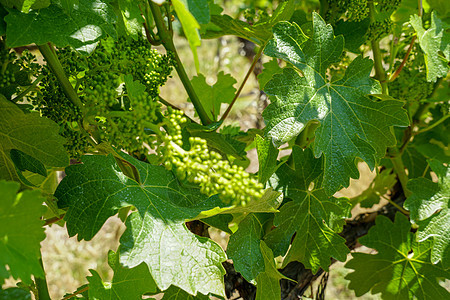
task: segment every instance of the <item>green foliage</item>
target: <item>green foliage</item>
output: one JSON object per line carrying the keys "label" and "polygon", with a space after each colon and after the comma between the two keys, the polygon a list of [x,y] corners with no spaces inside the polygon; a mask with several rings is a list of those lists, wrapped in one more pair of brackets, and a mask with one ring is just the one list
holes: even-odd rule
{"label": "green foliage", "polygon": [[[448,299],[441,281],[450,279],[449,222],[450,135],[448,64],[450,53],[447,2],[429,0],[423,3],[424,11],[419,11],[414,0],[234,1],[154,0],[146,1],[116,0],[0,0],[0,156],[0,299],[50,299],[43,267],[50,263],[40,252],[40,242],[45,238],[44,227],[57,222],[80,240],[91,240],[111,217],[117,215],[126,228],[119,238],[119,247],[110,251],[107,259],[113,275],[109,283],[102,269],[91,270],[86,283],[63,298],[92,299],[203,299],[234,297],[277,300],[295,291],[297,297],[323,297],[327,276],[323,276],[316,292],[310,275],[329,271],[334,260],[345,261],[351,250],[353,258],[345,267],[354,271],[346,277],[357,296],[380,293],[384,299]],[[248,71],[237,65],[232,55],[226,71],[219,62],[215,84],[209,84],[203,57],[196,57],[203,38],[217,38],[232,35],[255,43],[256,53]],[[174,69],[195,111],[178,109],[186,104],[160,97],[160,89],[170,78]],[[349,185],[350,178],[367,181],[368,171],[360,172],[363,162],[378,175],[360,195],[341,199],[336,192]],[[352,208],[359,204],[379,211],[360,215]],[[187,69],[185,49],[194,53],[194,68]],[[360,242],[377,254],[354,253]],[[9,277],[19,280],[20,289],[8,287]],[[216,44],[219,60],[223,41],[236,41],[227,37]],[[249,99],[252,109],[243,109],[242,98]],[[186,101],[184,90],[171,92]],[[233,17],[221,13],[225,10],[237,12]],[[236,121],[258,128],[241,128]],[[259,85],[248,93],[250,83]],[[294,272],[291,266],[303,265]]]}
{"label": "green foliage", "polygon": [[[328,197],[322,185],[323,181],[323,158],[315,159],[310,149],[303,151],[298,147],[294,147],[292,157],[292,167],[285,164],[280,167],[270,181],[271,185],[278,191],[282,191],[284,195],[293,200],[281,206],[280,213],[275,215],[274,224],[276,228],[267,234],[265,241],[274,252],[275,256],[287,254],[283,265],[295,260],[301,262],[315,273],[321,267],[327,271],[331,257],[344,262],[349,251],[345,244],[345,240],[336,233],[341,232],[345,217],[349,217],[350,207],[347,198],[340,198]],[[287,252],[293,233],[296,235],[288,252]]]}
{"label": "green foliage", "polygon": [[6,273],[7,277],[10,274],[16,279],[20,278],[24,283],[32,283],[30,276],[45,277],[40,261],[40,243],[45,237],[44,229],[42,227],[43,222],[40,218],[45,209],[42,205],[44,199],[40,197],[40,191],[26,191],[17,194],[20,185],[15,182],[0,181],[0,192],[2,196],[2,204],[0,207],[0,223],[3,224],[0,229],[0,280],[5,278],[2,270],[7,265],[10,269]]}
{"label": "green foliage", "polygon": [[418,241],[420,242],[434,237],[435,242],[431,251],[431,261],[435,264],[441,261],[444,268],[450,268],[450,246],[447,236],[449,231],[450,217],[449,205],[450,193],[450,168],[443,165],[440,161],[429,161],[431,168],[438,177],[438,184],[426,178],[419,178],[411,179],[408,183],[408,188],[414,193],[405,201],[405,207],[411,212],[411,221],[419,226],[417,237]]}
{"label": "green foliage", "polygon": [[356,271],[350,274],[345,278],[351,281],[349,287],[354,290],[356,295],[360,296],[369,291],[374,294],[381,292],[383,299],[446,299],[450,294],[439,283],[439,278],[449,278],[449,273],[439,264],[435,265],[430,262],[431,251],[433,243],[432,239],[419,243],[415,239],[414,234],[410,232],[410,224],[405,216],[397,213],[394,224],[388,218],[381,216],[377,218],[375,227],[371,228],[368,235],[360,239],[361,244],[377,250],[378,254],[352,253],[353,258],[345,266]]}
{"label": "green foliage", "polygon": [[117,35],[113,24],[116,18],[113,10],[107,2],[88,0],[79,0],[78,4],[70,10],[54,3],[45,8],[24,13],[13,9],[8,10],[8,14],[5,19],[7,26],[7,34],[8,38],[7,43],[9,47],[16,47],[23,46],[34,43],[38,45],[44,44],[48,42],[52,42],[58,47],[63,47],[70,46],[83,53],[90,53],[94,50],[100,39],[104,38],[108,35],[115,37]]}
{"label": "green foliage", "polygon": [[425,61],[427,68],[427,80],[430,81],[435,82],[438,78],[446,76],[449,70],[450,52],[450,37],[448,33],[450,26],[445,22],[444,22],[433,12],[431,16],[431,26],[427,30],[423,27],[422,20],[417,15],[411,16],[410,22],[417,33],[419,42],[425,56]]}
{"label": "green foliage", "polygon": [[30,113],[26,114],[20,110],[17,106],[0,95],[0,114],[2,118],[0,125],[0,179],[13,180],[17,180],[17,174],[16,167],[10,155],[11,150],[16,149],[38,160],[46,166],[63,167],[68,165],[68,157],[63,147],[64,139],[58,135],[59,129],[56,123],[40,116],[36,113]]}
{"label": "green foliage", "polygon": [[332,82],[327,81],[326,72],[329,65],[337,61],[343,50],[343,37],[334,37],[332,27],[326,25],[319,15],[314,14],[314,33],[312,38],[308,39],[299,27],[289,23],[279,23],[274,29],[275,38],[266,46],[265,54],[286,60],[303,73],[304,77],[300,76],[296,69],[288,67],[266,84],[265,91],[275,97],[275,101],[262,114],[267,122],[266,132],[278,146],[297,136],[310,120],[320,120],[321,126],[316,130],[314,148],[315,156],[324,155],[325,168],[324,187],[328,194],[332,194],[342,186],[348,186],[349,177],[356,178],[359,173],[355,164],[355,158],[360,156],[372,169],[378,159],[385,155],[386,147],[395,144],[395,138],[389,129],[393,126],[405,126],[409,124],[406,113],[402,108],[403,103],[395,100],[376,102],[370,99],[367,95],[381,92],[378,83],[369,77],[373,62],[367,58],[357,57],[348,67],[343,78]]}

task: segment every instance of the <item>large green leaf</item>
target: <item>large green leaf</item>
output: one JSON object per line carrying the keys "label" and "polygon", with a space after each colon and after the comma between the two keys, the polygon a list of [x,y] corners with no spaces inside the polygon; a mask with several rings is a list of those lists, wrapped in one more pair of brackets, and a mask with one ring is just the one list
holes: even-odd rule
{"label": "large green leaf", "polygon": [[419,229],[417,235],[418,241],[421,242],[430,238],[434,237],[435,242],[431,254],[431,259],[433,263],[438,263],[440,260],[445,268],[450,268],[450,211],[449,207],[450,203],[450,167],[444,165],[438,161],[430,160],[429,163],[432,169],[439,178],[437,183],[425,178],[419,178],[411,179],[406,186],[413,194],[405,201],[404,205],[411,213],[411,221],[419,225]]}
{"label": "large green leaf", "polygon": [[78,239],[91,239],[109,217],[117,213],[120,208],[132,205],[138,210],[129,216],[126,222],[127,229],[121,237],[120,258],[121,265],[132,268],[146,262],[153,278],[161,290],[165,290],[171,285],[177,286],[191,294],[202,293],[223,295],[223,278],[224,270],[221,263],[227,258],[219,245],[206,238],[196,236],[187,229],[184,223],[186,219],[194,218],[203,211],[218,206],[218,197],[208,198],[200,193],[198,188],[185,187],[179,183],[173,173],[160,166],[155,166],[136,160],[122,153],[125,164],[132,164],[138,172],[134,176],[139,178],[138,182],[129,178],[124,175],[112,156],[86,156],[82,158],[83,164],[71,166],[65,169],[67,175],[59,185],[55,195],[61,208],[68,207],[66,216],[67,226],[70,237],[78,233]]}
{"label": "large green leaf", "polygon": [[255,280],[259,273],[264,272],[264,258],[260,248],[260,244],[263,234],[263,224],[266,219],[267,221],[267,215],[259,214],[249,214],[246,218],[239,223],[239,227],[237,231],[231,235],[227,248],[227,255],[232,259],[236,271],[240,273],[248,281]]}
{"label": "large green leaf", "polygon": [[[17,194],[21,185],[16,182],[12,182],[0,181],[0,193],[1,197],[0,202],[0,231],[0,269],[4,267],[5,265],[9,265],[9,272],[15,279],[19,278],[23,281],[28,284],[32,283],[31,276],[44,277],[44,272],[40,263],[40,243],[45,237],[43,225],[44,223],[41,219],[42,215],[45,211],[45,207],[42,204],[45,198],[40,198],[40,191],[27,191]],[[0,270],[0,283],[2,275]]]}
{"label": "large green leaf", "polygon": [[368,234],[359,240],[361,244],[377,250],[377,254],[352,253],[353,259],[347,263],[345,267],[356,270],[345,277],[350,281],[349,288],[355,291],[356,296],[360,296],[370,291],[373,294],[382,293],[382,298],[387,300],[410,299],[448,299],[450,295],[448,291],[439,285],[439,279],[450,279],[450,273],[443,268],[441,264],[433,265],[430,260],[433,243],[432,239],[419,243],[415,239],[414,234],[410,232],[410,225],[408,219],[401,214],[397,214],[394,223],[384,216],[377,217],[375,226],[370,229]]}
{"label": "large green leaf", "polygon": [[66,10],[57,4],[53,4],[46,8],[30,12],[26,14],[10,8],[8,15],[5,18],[7,25],[7,43],[10,48],[28,45],[34,43],[40,45],[49,42],[53,43],[58,47],[63,47],[70,46],[79,51],[85,53],[90,53],[94,50],[100,39],[104,38],[108,36],[117,37],[114,26],[116,16],[107,1],[97,0],[79,0],[78,5],[74,6],[72,10]]}
{"label": "large green leaf", "polygon": [[51,120],[42,117],[37,113],[32,113],[26,114],[13,103],[7,100],[0,94],[0,113],[2,120],[0,123],[0,179],[17,179],[17,174],[15,165],[10,155],[11,150],[16,149],[48,166],[61,167],[66,167],[69,163],[69,158],[63,146],[65,139],[59,135],[59,126]]}
{"label": "large green leaf", "polygon": [[302,262],[308,268],[315,272],[321,267],[327,271],[330,264],[330,257],[344,262],[349,251],[345,244],[345,239],[338,235],[345,223],[344,218],[349,217],[351,207],[347,199],[343,198],[339,199],[327,196],[321,185],[323,158],[315,159],[311,150],[303,150],[295,145],[293,149],[293,169],[285,163],[280,167],[270,181],[276,190],[283,191],[285,196],[293,200],[283,205],[279,213],[275,214],[274,224],[276,228],[266,235],[265,242],[274,252],[275,256],[284,255],[288,249],[293,235],[297,233],[283,263],[283,265],[295,260]]}
{"label": "large green leaf", "polygon": [[416,15],[410,16],[410,22],[417,33],[418,39],[421,47],[424,52],[426,66],[427,68],[427,80],[430,81],[435,82],[438,78],[446,76],[449,70],[450,54],[450,35],[449,33],[450,25],[440,19],[434,10],[431,15],[431,27],[426,30],[423,26],[421,18]]}
{"label": "large green leaf", "polygon": [[191,82],[194,89],[200,97],[201,103],[211,120],[216,121],[217,117],[220,113],[221,104],[224,103],[230,104],[234,96],[236,89],[232,86],[237,82],[230,74],[226,74],[223,72],[219,72],[217,75],[217,80],[215,84],[211,86],[207,84],[206,79],[204,75],[200,74],[192,78]]}
{"label": "large green leaf", "polygon": [[320,16],[313,13],[313,36],[309,40],[297,25],[286,22],[279,22],[274,29],[274,39],[269,42],[265,50],[266,55],[283,59],[298,68],[285,67],[282,74],[277,74],[266,84],[264,91],[276,99],[262,113],[267,123],[266,132],[278,146],[297,136],[311,120],[318,120],[321,125],[315,132],[314,153],[317,158],[324,154],[325,169],[324,186],[328,194],[332,194],[342,186],[348,186],[350,178],[358,178],[359,173],[354,160],[358,157],[362,159],[373,169],[378,159],[385,155],[386,147],[395,144],[396,140],[391,131],[392,126],[407,126],[409,122],[402,102],[394,100],[372,101],[367,94],[380,93],[380,84],[369,77],[373,63],[369,58],[357,57],[348,67],[343,78],[337,81],[329,82],[326,75],[328,67],[339,60],[344,44],[342,36],[334,37],[332,27],[326,24]]}
{"label": "large green leaf", "polygon": [[157,287],[149,272],[148,267],[143,263],[136,267],[131,269],[121,266],[119,262],[119,257],[117,253],[110,251],[109,256],[109,265],[114,271],[114,275],[111,283],[103,283],[99,274],[95,271],[91,269],[92,276],[87,277],[89,284],[89,298],[102,300],[107,299],[130,299],[128,300],[142,299],[142,295],[145,293],[157,293]]}

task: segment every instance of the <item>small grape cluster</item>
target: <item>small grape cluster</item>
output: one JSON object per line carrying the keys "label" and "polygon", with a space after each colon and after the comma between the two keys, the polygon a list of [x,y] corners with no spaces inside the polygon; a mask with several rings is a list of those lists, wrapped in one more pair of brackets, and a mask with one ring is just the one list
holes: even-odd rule
{"label": "small grape cluster", "polygon": [[[359,22],[367,18],[369,14],[369,8],[367,2],[367,0],[352,0],[347,2],[347,10],[346,15],[349,21],[352,21]],[[343,2],[345,1],[341,1],[339,2]]]}
{"label": "small grape cluster", "polygon": [[210,150],[207,145],[206,140],[196,137],[189,137],[189,150],[183,149],[181,125],[187,121],[180,111],[169,109],[167,115],[167,120],[171,125],[168,129],[169,135],[165,138],[166,145],[162,148],[161,153],[165,160],[165,165],[169,170],[174,170],[180,180],[187,180],[200,186],[200,191],[209,196],[218,194],[225,203],[234,205],[239,204],[244,206],[253,199],[262,197],[263,193],[263,185],[255,179],[240,166],[232,165],[218,153]]}
{"label": "small grape cluster", "polygon": [[375,41],[379,40],[389,34],[391,31],[393,24],[389,17],[387,19],[382,20],[373,22],[370,24],[368,29],[366,33],[366,39],[371,41]]}
{"label": "small grape cluster", "polygon": [[401,2],[401,0],[377,0],[377,9],[381,12],[392,12],[396,10],[400,4]]}
{"label": "small grape cluster", "polygon": [[[412,101],[417,101],[428,98],[432,94],[434,87],[434,83],[427,81],[425,69],[425,61],[422,53],[418,46],[415,46],[408,59],[408,61],[397,78],[393,82],[389,83],[389,94],[394,98],[411,102]],[[403,57],[405,55],[404,51],[399,53],[399,57]],[[400,65],[400,61],[394,66],[394,71]]]}
{"label": "small grape cluster", "polygon": [[40,112],[42,116],[46,117],[61,125],[66,122],[78,122],[81,118],[81,113],[78,107],[73,104],[67,97],[64,92],[56,77],[46,65],[41,71],[44,76],[42,80],[39,84],[40,88],[40,96],[33,99],[32,103],[36,110]]}

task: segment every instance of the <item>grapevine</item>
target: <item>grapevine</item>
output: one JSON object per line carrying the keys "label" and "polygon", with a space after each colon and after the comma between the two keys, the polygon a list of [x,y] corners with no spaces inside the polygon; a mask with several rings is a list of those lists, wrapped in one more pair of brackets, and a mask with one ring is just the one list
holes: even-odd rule
{"label": "grapevine", "polygon": [[[174,0],[122,1],[89,0],[51,1],[0,1],[0,255],[0,299],[140,299],[144,298],[276,300],[295,299],[351,299],[371,293],[382,299],[450,299],[449,189],[450,71],[449,23],[442,1],[361,0],[279,1]],[[242,41],[255,50],[245,59],[237,49]],[[345,276],[346,285],[335,288],[340,275]],[[76,253],[64,248],[69,243],[75,243]],[[55,232],[63,243],[53,246]],[[73,277],[73,286],[64,283],[65,277]],[[114,233],[106,243],[105,231]],[[91,241],[87,251],[81,240]],[[59,259],[51,259],[55,248]],[[90,258],[97,267],[88,267]]]}

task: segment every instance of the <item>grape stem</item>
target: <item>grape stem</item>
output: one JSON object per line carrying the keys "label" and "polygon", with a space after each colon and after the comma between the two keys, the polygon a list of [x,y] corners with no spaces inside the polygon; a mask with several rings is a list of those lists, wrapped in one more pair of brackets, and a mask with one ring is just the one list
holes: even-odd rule
{"label": "grape stem", "polygon": [[38,45],[39,50],[44,57],[48,65],[54,74],[57,78],[64,92],[71,102],[75,105],[81,110],[84,116],[84,107],[76,92],[68,79],[60,62],[53,48],[50,44],[45,44],[41,45]]}
{"label": "grape stem", "polygon": [[89,290],[89,286],[87,286],[63,298],[62,299],[62,300],[66,300],[74,297],[84,292]]}
{"label": "grape stem", "polygon": [[222,122],[226,119],[230,112],[233,106],[239,97],[243,89],[243,88],[254,69],[259,59],[260,58],[265,47],[265,44],[260,47],[260,48],[255,56],[251,65],[239,88],[230,104],[225,112],[222,116],[220,120],[220,122]]}
{"label": "grape stem", "polygon": [[203,125],[207,125],[212,123],[212,120],[210,119],[201,103],[199,98],[193,87],[180,59],[175,46],[173,42],[172,35],[165,25],[159,6],[151,0],[149,0],[149,3],[153,16],[158,32],[159,37],[165,49],[172,52],[176,61],[175,68],[190,99],[193,104],[196,111]]}

